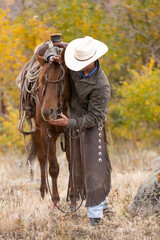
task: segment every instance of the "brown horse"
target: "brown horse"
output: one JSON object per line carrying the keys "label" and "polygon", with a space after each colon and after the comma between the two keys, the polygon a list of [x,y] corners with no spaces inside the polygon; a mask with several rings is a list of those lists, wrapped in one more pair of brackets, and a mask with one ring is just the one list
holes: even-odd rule
{"label": "brown horse", "polygon": [[[60,57],[61,63],[59,64],[55,62],[51,63],[46,62],[41,56],[37,54],[37,59],[42,67],[38,82],[38,89],[35,95],[36,111],[36,117],[35,117],[37,128],[35,132],[31,135],[32,139],[32,146],[30,150],[29,158],[31,159],[36,152],[40,164],[41,174],[41,180],[40,191],[42,199],[47,191],[46,178],[45,168],[46,170],[47,148],[47,139],[49,139],[49,152],[48,156],[49,166],[49,173],[52,179],[52,192],[53,200],[57,202],[60,200],[58,191],[57,186],[57,179],[59,172],[59,167],[56,156],[56,141],[59,135],[64,132],[63,128],[58,126],[54,126],[49,123],[50,120],[56,119],[61,111],[67,116],[67,103],[70,98],[70,90],[69,73],[65,65],[64,60],[64,50],[63,50]],[[70,159],[69,142],[68,136],[66,133],[66,154],[68,163]],[[72,194],[70,191],[71,205],[73,207]]]}

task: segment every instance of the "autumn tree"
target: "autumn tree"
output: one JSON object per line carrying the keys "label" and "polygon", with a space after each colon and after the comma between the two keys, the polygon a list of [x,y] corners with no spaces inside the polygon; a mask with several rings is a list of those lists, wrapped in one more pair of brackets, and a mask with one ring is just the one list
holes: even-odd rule
{"label": "autumn tree", "polygon": [[160,69],[154,67],[155,63],[153,58],[147,66],[142,67],[141,74],[134,70],[131,70],[132,81],[129,84],[126,80],[123,84],[118,90],[115,98],[111,105],[109,116],[109,119],[114,136],[128,140],[130,140],[138,143],[145,140],[147,143],[151,143],[159,141],[160,131],[160,97],[159,99],[160,86],[159,82],[160,76]]}
{"label": "autumn tree", "polygon": [[45,25],[45,21],[41,21],[34,17],[27,19],[27,20],[21,17],[17,17],[16,21],[10,17],[9,10],[4,11],[0,10],[0,50],[1,54],[0,63],[0,92],[3,92],[4,96],[5,106],[6,104],[8,114],[7,118],[3,116],[0,116],[0,129],[1,133],[0,137],[1,147],[1,151],[7,147],[13,148],[17,149],[23,145],[22,136],[18,132],[17,128],[18,124],[19,112],[19,106],[20,90],[16,85],[16,79],[22,66],[32,57],[34,49],[37,45],[49,39],[49,35],[51,31],[49,27]]}
{"label": "autumn tree", "polygon": [[[2,116],[0,118],[0,129],[1,133],[0,138],[2,142],[1,149],[7,146],[11,148],[22,146],[21,136],[17,134],[19,98],[20,92],[16,85],[15,80],[22,66],[31,59],[34,49],[38,44],[48,40],[50,33],[61,32],[64,41],[69,42],[75,38],[82,37],[89,35],[106,43],[110,50],[100,60],[103,68],[111,83],[112,93],[111,104],[109,110],[109,120],[111,129],[114,133],[114,135],[123,137],[130,132],[130,126],[139,121],[144,127],[141,128],[142,134],[138,134],[139,128],[136,129],[135,139],[146,139],[148,135],[145,135],[145,129],[150,130],[155,139],[159,130],[159,119],[152,115],[149,125],[147,116],[149,110],[147,107],[142,109],[140,105],[137,105],[137,112],[139,108],[139,113],[136,114],[133,107],[134,116],[136,116],[136,122],[133,116],[129,110],[132,104],[132,98],[137,98],[135,101],[141,100],[138,95],[134,96],[134,91],[140,93],[144,98],[147,93],[151,103],[156,101],[150,94],[144,79],[148,79],[155,89],[153,92],[157,95],[157,80],[159,76],[158,68],[160,59],[160,42],[159,37],[160,33],[159,18],[160,20],[159,0],[126,0],[122,1],[116,0],[107,2],[103,0],[68,0],[64,1],[60,0],[47,0],[44,2],[36,0],[32,6],[26,4],[25,10],[16,18],[12,19],[8,10],[4,11],[0,10],[0,50],[1,54],[0,63],[0,90],[3,94],[3,101],[7,107],[8,120]],[[145,91],[141,93],[141,84],[144,80]],[[157,114],[159,103],[155,102],[156,108],[153,108]],[[152,62],[152,69],[148,68]],[[126,115],[128,111],[131,115]],[[144,116],[143,121],[141,114]],[[144,75],[145,68],[147,69]],[[134,86],[138,87],[135,90]],[[153,63],[151,59],[154,59]],[[152,120],[154,124],[151,124]]]}

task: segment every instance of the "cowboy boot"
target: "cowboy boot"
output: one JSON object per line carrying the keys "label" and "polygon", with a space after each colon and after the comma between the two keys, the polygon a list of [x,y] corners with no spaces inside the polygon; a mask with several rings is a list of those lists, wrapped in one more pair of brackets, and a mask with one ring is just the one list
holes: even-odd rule
{"label": "cowboy boot", "polygon": [[93,226],[99,223],[100,222],[100,218],[89,218],[91,225]]}

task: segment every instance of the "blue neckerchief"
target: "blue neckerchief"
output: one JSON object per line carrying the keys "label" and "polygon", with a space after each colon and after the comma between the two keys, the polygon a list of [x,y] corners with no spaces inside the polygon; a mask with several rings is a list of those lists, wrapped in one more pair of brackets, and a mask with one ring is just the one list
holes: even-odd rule
{"label": "blue neckerchief", "polygon": [[81,70],[81,77],[83,78],[87,78],[91,76],[96,72],[98,67],[97,66],[97,61],[95,62],[96,64],[96,66],[94,70],[87,76],[83,75],[83,72]]}

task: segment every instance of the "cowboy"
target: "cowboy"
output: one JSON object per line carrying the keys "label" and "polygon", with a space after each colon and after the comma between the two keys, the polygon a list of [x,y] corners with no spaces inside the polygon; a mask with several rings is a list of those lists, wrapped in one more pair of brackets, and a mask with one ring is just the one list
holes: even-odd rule
{"label": "cowboy", "polygon": [[94,225],[99,222],[103,216],[103,212],[106,207],[105,203],[109,200],[107,198],[111,185],[111,167],[107,149],[107,144],[105,132],[105,125],[107,114],[107,107],[110,97],[110,88],[109,83],[105,74],[100,66],[98,59],[108,51],[108,47],[103,43],[91,37],[87,36],[86,37],[73,40],[69,44],[62,42],[57,42],[54,47],[47,50],[44,57],[47,60],[51,62],[58,59],[57,47],[62,48],[66,48],[65,53],[65,62],[70,71],[70,78],[72,90],[72,96],[68,106],[68,117],[61,113],[60,118],[49,122],[52,124],[66,127],[70,129],[72,135],[71,140],[71,150],[72,172],[74,192],[77,198],[80,196],[86,200],[87,213],[91,224]]}

